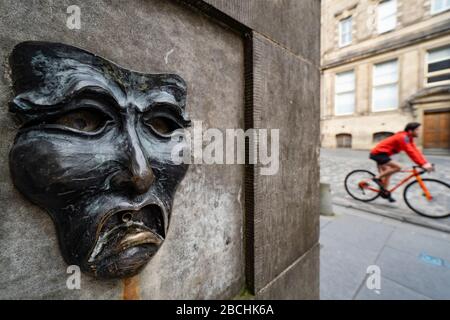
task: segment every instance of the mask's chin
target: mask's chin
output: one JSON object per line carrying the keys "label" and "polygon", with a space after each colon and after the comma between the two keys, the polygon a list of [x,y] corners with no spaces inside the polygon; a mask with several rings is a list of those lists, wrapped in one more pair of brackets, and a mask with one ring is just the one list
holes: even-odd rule
{"label": "mask's chin", "polygon": [[92,273],[99,278],[122,278],[132,276],[139,272],[157,251],[162,244],[165,238],[165,222],[163,209],[154,204],[149,204],[137,210],[123,210],[117,211],[110,215],[100,223],[97,233],[97,240],[85,263],[85,270]]}

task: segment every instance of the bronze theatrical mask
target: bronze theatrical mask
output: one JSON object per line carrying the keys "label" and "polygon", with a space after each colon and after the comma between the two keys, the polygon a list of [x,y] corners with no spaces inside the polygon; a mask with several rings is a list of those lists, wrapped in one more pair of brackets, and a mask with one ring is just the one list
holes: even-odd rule
{"label": "bronze theatrical mask", "polygon": [[186,100],[186,85],[183,79],[173,74],[143,74],[122,68],[109,61],[83,50],[68,45],[44,42],[26,42],[16,45],[10,57],[11,73],[15,95],[9,109],[22,123],[10,152],[9,161],[12,179],[17,189],[28,199],[48,212],[55,224],[63,257],[68,264],[80,266],[81,270],[100,278],[118,278],[132,276],[139,272],[161,246],[167,234],[175,190],[187,171],[187,164],[176,165],[171,158],[171,151],[174,145],[184,137],[183,129],[189,126],[185,108]]}

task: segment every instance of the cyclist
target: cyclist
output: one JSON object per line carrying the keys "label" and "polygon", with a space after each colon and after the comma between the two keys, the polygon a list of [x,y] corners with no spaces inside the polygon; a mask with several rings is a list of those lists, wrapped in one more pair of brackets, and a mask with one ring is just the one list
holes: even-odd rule
{"label": "cyclist", "polygon": [[433,170],[433,166],[429,163],[423,155],[417,148],[414,142],[414,138],[418,137],[421,124],[416,122],[412,122],[407,124],[404,130],[393,135],[381,141],[371,150],[369,158],[377,162],[378,169],[380,174],[373,178],[373,181],[378,184],[381,190],[381,197],[386,199],[390,202],[395,202],[388,190],[389,180],[392,174],[401,171],[402,167],[401,164],[391,159],[390,156],[405,150],[411,160],[429,172]]}

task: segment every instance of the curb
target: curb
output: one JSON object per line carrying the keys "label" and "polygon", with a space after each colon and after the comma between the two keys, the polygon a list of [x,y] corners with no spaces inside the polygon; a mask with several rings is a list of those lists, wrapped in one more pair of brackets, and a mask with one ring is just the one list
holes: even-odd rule
{"label": "curb", "polygon": [[430,218],[425,218],[418,215],[414,217],[413,212],[411,215],[398,212],[393,213],[388,211],[377,208],[366,208],[360,205],[354,204],[348,200],[338,199],[333,199],[332,201],[333,205],[336,205],[349,208],[355,209],[374,214],[413,224],[439,231],[450,233],[450,226],[439,223],[433,221],[436,221]]}

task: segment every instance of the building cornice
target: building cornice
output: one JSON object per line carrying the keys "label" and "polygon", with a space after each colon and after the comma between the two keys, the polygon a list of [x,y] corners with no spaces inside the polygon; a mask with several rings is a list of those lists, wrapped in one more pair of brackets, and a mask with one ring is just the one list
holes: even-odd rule
{"label": "building cornice", "polygon": [[[445,86],[441,86],[424,88],[416,93],[412,95],[407,99],[405,101],[402,105],[401,108],[406,109],[413,110],[413,106],[420,101],[420,99],[437,95],[450,95],[450,85],[443,85]],[[449,98],[441,100],[442,101],[450,101],[447,99]]]}
{"label": "building cornice", "polygon": [[358,50],[345,54],[338,58],[325,63],[323,65],[321,69],[325,70],[360,60],[391,51],[397,50],[406,47],[428,40],[430,40],[450,33],[450,21],[444,21],[444,22],[433,26],[417,33],[404,36],[399,36],[393,39],[389,39],[379,43],[374,47],[368,49]]}

